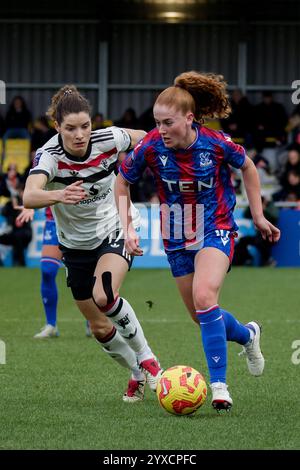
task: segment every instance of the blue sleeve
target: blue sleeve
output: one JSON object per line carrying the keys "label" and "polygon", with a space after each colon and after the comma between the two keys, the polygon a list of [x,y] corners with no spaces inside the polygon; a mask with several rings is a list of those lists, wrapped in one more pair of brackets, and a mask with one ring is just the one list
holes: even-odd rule
{"label": "blue sleeve", "polygon": [[221,145],[224,151],[224,161],[232,166],[237,169],[241,168],[243,165],[245,161],[246,155],[245,149],[240,145],[233,142],[229,136],[223,133],[222,134],[222,143]]}
{"label": "blue sleeve", "polygon": [[132,184],[138,181],[141,177],[147,165],[145,158],[145,152],[146,148],[142,144],[141,140],[135,147],[133,151],[129,153],[123,161],[119,168],[119,171],[126,181]]}

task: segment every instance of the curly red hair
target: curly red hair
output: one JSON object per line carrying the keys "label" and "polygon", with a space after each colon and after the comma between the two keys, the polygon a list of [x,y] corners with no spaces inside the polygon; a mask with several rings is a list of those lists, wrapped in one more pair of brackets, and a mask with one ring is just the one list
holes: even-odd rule
{"label": "curly red hair", "polygon": [[185,113],[189,111],[193,112],[196,121],[200,122],[207,118],[227,118],[231,111],[229,99],[226,89],[227,85],[222,75],[218,75],[211,73],[202,73],[194,71],[189,71],[181,74],[176,77],[174,81],[174,85],[164,90],[157,98],[156,103],[163,104],[169,106],[173,106]]}

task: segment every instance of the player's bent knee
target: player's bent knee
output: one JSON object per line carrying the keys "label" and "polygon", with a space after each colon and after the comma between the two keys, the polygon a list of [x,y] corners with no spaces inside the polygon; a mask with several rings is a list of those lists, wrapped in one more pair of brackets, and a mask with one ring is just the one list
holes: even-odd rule
{"label": "player's bent knee", "polygon": [[97,288],[96,277],[94,279],[94,286],[92,296],[95,303],[101,310],[105,310],[114,304],[115,300],[119,294],[114,291],[112,284],[112,277],[111,272],[106,272],[102,273],[101,279],[102,281],[102,289]]}
{"label": "player's bent knee", "polygon": [[107,305],[107,298],[105,294],[106,293],[100,293],[95,289],[94,288],[92,295],[92,297],[96,305],[101,309],[106,307]]}
{"label": "player's bent knee", "polygon": [[194,298],[193,298],[196,311],[197,310],[204,310],[216,304],[217,304],[217,293],[213,291],[209,291],[208,289],[206,290],[200,290],[194,294]]}

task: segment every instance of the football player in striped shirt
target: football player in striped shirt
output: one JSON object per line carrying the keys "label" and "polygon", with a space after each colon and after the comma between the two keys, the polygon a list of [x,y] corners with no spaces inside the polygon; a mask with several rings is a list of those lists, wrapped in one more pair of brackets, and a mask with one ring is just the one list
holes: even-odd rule
{"label": "football player in striped shirt", "polygon": [[153,110],[156,126],[135,148],[122,163],[115,187],[117,201],[125,236],[125,246],[129,254],[137,256],[142,255],[138,237],[128,209],[130,202],[129,185],[137,182],[147,166],[152,170],[156,184],[160,205],[162,238],[170,266],[181,295],[193,319],[200,325],[204,350],[210,375],[213,408],[229,410],[233,402],[226,385],[227,351],[226,341],[234,341],[244,346],[249,372],[257,376],[263,374],[264,360],[260,348],[260,326],[254,320],[244,325],[219,306],[219,295],[226,274],[231,264],[237,227],[233,215],[236,200],[231,180],[230,166],[241,170],[254,223],[265,239],[275,243],[280,238],[280,231],[264,217],[261,200],[259,178],[253,162],[247,157],[243,148],[232,142],[230,137],[221,132],[209,129],[202,125],[204,117],[226,118],[230,111],[226,87],[222,76],[191,71],[183,73],[175,79],[174,85],[164,90],[156,99]]}
{"label": "football player in striped shirt", "polygon": [[[131,369],[131,375],[126,392],[123,397],[124,401],[133,402],[143,400],[145,383],[154,391],[162,369],[147,342],[140,324],[133,309],[127,300],[118,295],[125,276],[132,263],[132,256],[125,251],[124,239],[114,198],[115,169],[118,161],[119,152],[126,151],[133,146],[145,135],[144,131],[124,129],[113,127],[91,131],[91,111],[89,103],[78,91],[74,85],[66,85],[53,96],[48,114],[54,122],[58,133],[37,151],[24,191],[24,206],[28,208],[51,207],[55,219],[59,244],[67,271],[67,284],[71,289],[76,304],[90,324],[93,335],[102,345],[105,352],[122,365]],[[134,225],[137,230],[139,224],[139,212],[132,206]]]}

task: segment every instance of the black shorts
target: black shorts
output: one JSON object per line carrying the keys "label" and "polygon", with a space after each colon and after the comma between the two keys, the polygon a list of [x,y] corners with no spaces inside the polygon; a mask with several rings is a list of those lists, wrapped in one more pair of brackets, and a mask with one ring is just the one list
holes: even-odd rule
{"label": "black shorts", "polygon": [[108,237],[102,242],[100,246],[92,250],[87,250],[71,249],[59,244],[59,247],[64,255],[62,260],[66,267],[67,275],[67,284],[72,290],[73,297],[77,300],[85,300],[91,298],[94,285],[94,274],[98,261],[104,254],[111,253],[117,254],[124,258],[128,264],[128,271],[132,265],[133,257],[126,252],[123,238],[118,239],[118,231],[113,238]]}

